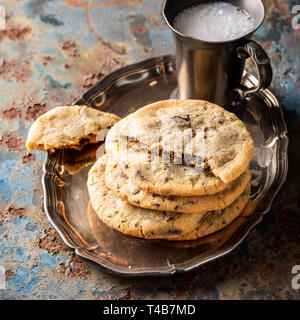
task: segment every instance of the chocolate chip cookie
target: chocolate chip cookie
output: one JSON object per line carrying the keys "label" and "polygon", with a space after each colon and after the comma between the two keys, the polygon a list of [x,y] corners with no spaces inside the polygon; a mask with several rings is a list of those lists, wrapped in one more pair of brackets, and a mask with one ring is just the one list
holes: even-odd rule
{"label": "chocolate chip cookie", "polygon": [[210,234],[223,228],[232,222],[243,210],[249,198],[250,190],[250,184],[245,190],[242,195],[235,200],[232,204],[225,209],[203,213],[177,213],[165,211],[158,211],[136,207],[121,199],[114,194],[105,184],[105,180],[104,176],[107,156],[103,156],[94,164],[89,173],[88,178],[88,188],[91,202],[94,209],[102,221],[111,227],[121,232],[129,235],[147,239],[187,240],[193,240]]}
{"label": "chocolate chip cookie", "polygon": [[55,108],[42,115],[32,124],[27,137],[26,146],[28,150],[38,149],[44,151],[53,152],[57,149],[64,149],[64,148],[81,150],[84,145],[91,143],[95,143],[98,141],[103,141],[108,131],[120,118],[113,114],[107,113],[85,106],[65,106]]}
{"label": "chocolate chip cookie", "polygon": [[229,205],[242,194],[251,177],[250,173],[248,169],[239,177],[228,185],[229,186],[222,191],[211,195],[179,197],[180,196],[163,196],[142,190],[135,186],[124,172],[118,163],[112,159],[108,159],[106,166],[105,181],[106,186],[114,192],[121,199],[139,207],[162,211],[168,211],[189,213],[210,211],[223,209]]}

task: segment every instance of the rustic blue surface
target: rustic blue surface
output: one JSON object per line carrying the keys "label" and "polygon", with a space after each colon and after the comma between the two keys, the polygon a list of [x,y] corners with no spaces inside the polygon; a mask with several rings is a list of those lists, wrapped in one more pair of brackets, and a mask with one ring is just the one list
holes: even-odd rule
{"label": "rustic blue surface", "polygon": [[290,169],[288,179],[276,199],[271,211],[241,246],[229,255],[187,274],[158,279],[124,279],[103,272],[96,266],[78,258],[64,245],[50,225],[43,212],[41,181],[42,165],[45,155],[40,152],[28,153],[24,146],[27,132],[33,120],[46,111],[58,105],[70,104],[106,74],[123,65],[148,58],[175,52],[171,35],[160,15],[162,0],[28,0],[20,1],[2,0],[1,4],[6,8],[6,31],[0,31],[0,114],[1,120],[0,137],[0,265],[6,269],[5,289],[0,289],[0,298],[5,299],[145,299],[149,298],[184,299],[258,299],[262,298],[281,299],[299,299],[299,290],[294,290],[291,285],[293,265],[300,264],[300,217],[299,206],[300,176],[298,167],[300,160],[300,30],[293,30],[291,8],[300,1],[264,0],[267,10],[265,23],[257,32],[256,39],[263,44],[271,57],[274,70],[272,89],[284,105],[290,139]]}

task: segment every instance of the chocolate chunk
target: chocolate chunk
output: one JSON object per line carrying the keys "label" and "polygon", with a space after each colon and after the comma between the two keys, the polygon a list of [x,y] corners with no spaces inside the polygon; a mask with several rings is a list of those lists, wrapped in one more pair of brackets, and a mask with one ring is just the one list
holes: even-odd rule
{"label": "chocolate chunk", "polygon": [[143,176],[139,170],[137,170],[136,173],[136,177],[140,179],[142,181],[146,181],[145,177]]}
{"label": "chocolate chunk", "polygon": [[152,207],[160,207],[160,204],[156,203],[152,203]]}
{"label": "chocolate chunk", "polygon": [[128,177],[123,171],[120,175],[122,178],[127,179],[128,179]]}
{"label": "chocolate chunk", "polygon": [[82,144],[86,144],[90,142],[90,140],[86,138],[82,138],[82,140],[81,138],[79,144],[81,145]]}
{"label": "chocolate chunk", "polygon": [[167,217],[166,221],[167,220],[168,221],[172,221],[176,220],[175,216],[174,215],[172,216]]}
{"label": "chocolate chunk", "polygon": [[166,234],[174,235],[178,235],[182,233],[182,230],[176,229],[170,228],[172,229],[167,230]]}
{"label": "chocolate chunk", "polygon": [[122,163],[125,169],[128,169],[129,167],[130,166],[126,163],[124,162]]}
{"label": "chocolate chunk", "polygon": [[141,191],[137,189],[133,191],[132,194],[133,195],[135,195],[139,193]]}
{"label": "chocolate chunk", "polygon": [[192,201],[188,201],[184,204],[187,205],[191,205],[195,204],[195,201],[191,200]]}
{"label": "chocolate chunk", "polygon": [[190,128],[191,126],[190,116],[188,115],[176,115],[178,116],[173,116],[172,115],[171,120],[177,126],[175,127],[184,128]]}
{"label": "chocolate chunk", "polygon": [[212,172],[212,170],[210,166],[209,166],[207,162],[209,161],[206,159],[204,159],[204,163],[203,167],[206,172]]}

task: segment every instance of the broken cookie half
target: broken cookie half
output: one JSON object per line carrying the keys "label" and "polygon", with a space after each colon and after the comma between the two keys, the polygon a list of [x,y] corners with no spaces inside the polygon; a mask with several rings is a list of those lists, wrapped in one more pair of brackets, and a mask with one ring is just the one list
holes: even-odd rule
{"label": "broken cookie half", "polygon": [[107,132],[120,118],[114,114],[106,113],[90,107],[84,106],[64,106],[60,107],[57,107],[40,116],[32,125],[27,136],[26,146],[29,151],[36,149],[44,151],[53,152],[57,149],[72,149],[81,150],[84,145],[100,141],[104,141]]}

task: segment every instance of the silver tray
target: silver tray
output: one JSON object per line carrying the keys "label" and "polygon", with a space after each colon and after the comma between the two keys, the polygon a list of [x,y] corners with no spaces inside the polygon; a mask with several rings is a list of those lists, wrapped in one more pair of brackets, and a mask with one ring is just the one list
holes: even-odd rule
{"label": "silver tray", "polygon": [[[92,163],[96,160],[97,146],[86,146],[83,151],[61,151],[48,155],[44,163],[42,181],[44,193],[44,204],[46,214],[51,223],[67,245],[75,250],[76,254],[92,261],[109,271],[128,276],[167,275],[191,270],[203,264],[229,253],[243,241],[253,227],[261,221],[264,214],[269,211],[273,200],[287,176],[287,151],[288,141],[286,127],[281,108],[276,98],[269,90],[265,90],[244,103],[241,107],[233,111],[245,122],[255,141],[255,154],[250,165],[252,177],[251,199],[245,209],[246,214],[238,218],[226,228],[207,237],[194,241],[172,242],[157,240],[144,240],[125,235],[108,227],[99,221],[89,202],[89,198],[86,184],[88,171]],[[94,87],[85,93],[76,104],[84,104],[117,114],[123,117],[148,103],[169,98],[176,85],[175,61],[173,56],[166,56],[151,59],[122,68],[108,75]],[[257,79],[249,74],[244,74],[243,84],[249,87],[257,84]]]}

